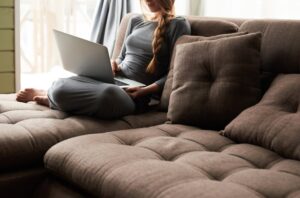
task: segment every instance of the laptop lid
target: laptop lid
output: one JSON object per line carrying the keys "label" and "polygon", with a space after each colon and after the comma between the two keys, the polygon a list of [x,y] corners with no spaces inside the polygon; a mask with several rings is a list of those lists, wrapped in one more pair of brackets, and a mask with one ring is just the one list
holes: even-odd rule
{"label": "laptop lid", "polygon": [[114,79],[112,71],[110,59],[108,51],[106,47],[102,45],[83,39],[77,37],[57,30],[53,30],[63,65],[64,69],[71,72],[81,76],[89,77],[103,82],[110,83],[114,84]]}

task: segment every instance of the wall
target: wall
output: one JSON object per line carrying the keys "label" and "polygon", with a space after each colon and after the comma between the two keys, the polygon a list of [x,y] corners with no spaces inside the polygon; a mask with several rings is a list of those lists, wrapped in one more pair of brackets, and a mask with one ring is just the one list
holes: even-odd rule
{"label": "wall", "polygon": [[10,93],[15,92],[15,58],[14,35],[14,0],[0,0],[0,93]]}

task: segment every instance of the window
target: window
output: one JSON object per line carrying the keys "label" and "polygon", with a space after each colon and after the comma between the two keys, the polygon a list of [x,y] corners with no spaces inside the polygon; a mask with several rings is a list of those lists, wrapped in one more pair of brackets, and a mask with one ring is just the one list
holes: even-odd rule
{"label": "window", "polygon": [[204,11],[203,15],[206,16],[227,17],[242,18],[261,18],[294,19],[300,19],[300,11],[299,13],[300,5],[300,1],[298,0],[239,0],[204,0],[202,5],[204,6]]}
{"label": "window", "polygon": [[27,87],[48,88],[53,80],[58,77],[67,76],[69,75],[61,69],[59,56],[56,48],[56,44],[53,37],[52,29],[57,29],[84,38],[89,39],[94,11],[97,3],[97,0],[46,0],[22,0],[20,3],[20,28],[21,66],[21,88]]}
{"label": "window", "polygon": [[[44,88],[48,88],[54,80],[60,77],[65,77],[70,75],[62,69],[56,45],[53,36],[52,29],[56,29],[84,38],[89,39],[93,17],[98,0],[20,0],[20,18],[21,74],[21,88],[29,87]],[[293,19],[300,19],[300,0],[204,0],[177,0],[175,3],[176,13],[179,15],[194,15],[218,17],[249,18],[270,18]],[[139,1],[133,0],[136,4],[133,12],[140,12]]]}

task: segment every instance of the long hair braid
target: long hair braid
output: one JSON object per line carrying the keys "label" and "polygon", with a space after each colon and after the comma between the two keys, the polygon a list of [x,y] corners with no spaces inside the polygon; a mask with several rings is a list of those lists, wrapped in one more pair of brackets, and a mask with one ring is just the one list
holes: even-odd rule
{"label": "long hair braid", "polygon": [[149,73],[153,73],[157,70],[156,69],[158,62],[158,55],[166,38],[165,37],[168,25],[173,17],[174,16],[167,13],[165,13],[161,15],[158,20],[158,25],[155,30],[153,36],[152,46],[153,56],[152,60],[150,62],[147,67],[146,71]]}
{"label": "long hair braid", "polygon": [[174,11],[174,4],[175,0],[160,0],[156,2],[158,2],[161,9],[161,10],[157,16],[156,14],[156,18],[158,22],[158,24],[153,34],[152,48],[153,56],[152,60],[150,62],[147,67],[146,71],[149,73],[154,73],[158,64],[158,55],[166,38],[166,33],[168,26],[170,22],[174,17],[175,12]]}

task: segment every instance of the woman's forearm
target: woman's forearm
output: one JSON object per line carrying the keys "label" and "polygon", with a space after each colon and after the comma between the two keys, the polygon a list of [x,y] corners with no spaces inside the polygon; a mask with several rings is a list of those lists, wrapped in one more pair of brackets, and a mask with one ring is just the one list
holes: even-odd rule
{"label": "woman's forearm", "polygon": [[151,84],[147,86],[142,88],[143,95],[147,95],[152,94],[159,92],[160,88],[156,83],[152,83],[154,84]]}

